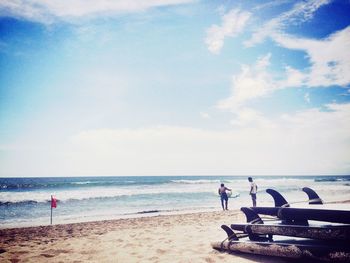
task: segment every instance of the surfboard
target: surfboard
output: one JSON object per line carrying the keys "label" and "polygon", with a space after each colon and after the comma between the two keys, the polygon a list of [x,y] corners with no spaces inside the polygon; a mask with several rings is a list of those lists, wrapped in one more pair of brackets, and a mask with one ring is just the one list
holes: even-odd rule
{"label": "surfboard", "polygon": [[338,245],[333,245],[308,239],[283,239],[278,241],[267,241],[235,240],[226,240],[222,242],[214,242],[211,244],[213,248],[220,251],[233,252],[239,252],[263,255],[280,257],[298,259],[306,259],[319,260],[333,262],[335,261],[340,262],[350,262],[350,256],[349,247]]}
{"label": "surfboard", "polygon": [[309,225],[308,220],[302,220],[290,219],[286,220],[286,219],[279,218],[277,214],[278,214],[279,208],[277,207],[270,207],[267,209],[263,209],[267,207],[265,207],[261,209],[261,207],[253,207],[249,208],[245,207],[242,207],[241,210],[245,215],[247,220],[246,222],[249,223],[258,224],[262,224],[264,223],[259,214],[272,216],[268,219],[277,221],[291,225]]}
{"label": "surfboard", "polygon": [[310,225],[306,226],[300,225],[269,224],[231,224],[231,229],[245,233],[249,235],[280,235],[292,237],[298,237],[315,239],[322,240],[345,240],[350,241],[350,225]]}
{"label": "surfboard", "polygon": [[[235,192],[230,191],[226,191],[226,195],[227,193],[228,198],[235,198],[239,196],[240,196],[240,194]],[[219,196],[220,196],[217,192],[215,193]]]}
{"label": "surfboard", "polygon": [[[304,226],[278,225],[250,224],[232,224],[231,228],[225,225],[220,226],[226,232],[227,237],[224,241],[211,243],[213,248],[221,251],[232,252],[239,252],[290,258],[299,259],[309,259],[326,261],[349,262],[350,258],[350,248],[348,244],[350,233],[350,225],[334,226],[325,226],[322,229],[318,226],[314,227]],[[337,233],[338,229],[341,232]],[[320,239],[322,233],[323,237]],[[235,231],[241,231],[241,233]]]}
{"label": "surfboard", "polygon": [[[275,207],[242,207],[241,209],[247,217],[247,224],[232,224],[231,227],[224,225],[220,227],[226,232],[227,237],[224,241],[211,243],[213,248],[221,251],[250,253],[254,254],[292,258],[296,259],[319,260],[333,262],[350,262],[350,248],[348,244],[350,240],[350,206],[346,205],[344,210],[339,209],[339,204],[329,206],[324,204],[315,191],[310,188],[304,187],[303,190],[308,196],[306,207],[301,208],[293,207],[287,207],[291,204],[277,191],[272,189],[265,190],[274,198]],[[259,217],[259,214],[268,215],[270,220],[274,220],[276,222],[266,224],[267,219]],[[316,223],[309,225],[309,221],[317,221]]]}
{"label": "surfboard", "polygon": [[316,208],[310,206],[307,208],[302,208],[280,207],[250,207],[255,213],[259,214],[275,216],[282,220],[297,221],[305,221],[310,220],[330,222],[337,223],[350,224],[350,210],[339,210],[336,205],[333,209],[325,209],[327,208],[322,209],[317,206]]}

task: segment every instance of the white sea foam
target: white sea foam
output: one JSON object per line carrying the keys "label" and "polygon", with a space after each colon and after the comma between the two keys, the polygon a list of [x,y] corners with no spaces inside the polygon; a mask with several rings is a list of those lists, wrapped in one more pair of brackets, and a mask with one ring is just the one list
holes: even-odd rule
{"label": "white sea foam", "polygon": [[[260,186],[263,187],[268,187],[291,186],[298,186],[303,187],[307,185],[311,185],[315,184],[314,179],[312,178],[307,179],[303,178],[304,179],[293,178],[281,177],[283,178],[278,177],[280,178],[257,178],[253,180]],[[184,179],[174,180],[170,181],[177,184],[218,184],[222,183],[236,185],[242,185],[249,184],[247,179],[237,179],[227,178],[223,177],[221,180],[215,179],[212,180],[210,179],[188,180]]]}
{"label": "white sea foam", "polygon": [[184,179],[180,180],[171,180],[171,182],[179,184],[203,184],[220,183],[223,181],[219,180],[208,180],[204,179],[196,180],[187,180]]}
{"label": "white sea foam", "polygon": [[73,182],[70,184],[82,185],[94,183],[90,181],[83,181],[81,182]]}
{"label": "white sea foam", "polygon": [[119,187],[101,187],[74,189],[67,189],[65,190],[57,189],[53,192],[49,190],[28,191],[14,192],[0,192],[0,202],[4,203],[9,202],[13,203],[18,202],[32,201],[39,202],[46,202],[50,201],[51,195],[55,195],[59,201],[80,200],[94,198],[103,198],[127,196],[144,195],[170,194],[195,193],[208,193],[212,194],[213,188],[209,185],[204,186],[190,185],[179,187],[175,185],[167,184],[153,186],[155,185]]}
{"label": "white sea foam", "polygon": [[[50,201],[50,196],[55,195],[58,200],[65,202],[71,200],[79,200],[97,198],[116,198],[124,196],[149,195],[176,194],[201,193],[214,196],[217,191],[220,181],[218,180],[175,180],[176,182],[152,185],[117,186],[105,187],[99,186],[84,188],[61,189],[49,190],[51,189],[31,191],[0,191],[0,202],[4,203],[9,202],[13,203],[30,201],[41,202],[46,202]],[[258,195],[264,192],[266,188],[272,188],[277,190],[284,194],[288,200],[298,201],[306,198],[306,194],[301,191],[302,187],[307,186],[312,188],[319,193],[320,197],[326,200],[332,200],[341,198],[345,199],[350,197],[350,186],[339,182],[326,183],[322,182],[315,182],[310,179],[296,179],[283,178],[279,179],[257,179],[256,182],[259,187]],[[234,193],[248,193],[250,187],[248,181],[244,180],[232,180],[229,183],[227,179],[225,185],[233,190]]]}

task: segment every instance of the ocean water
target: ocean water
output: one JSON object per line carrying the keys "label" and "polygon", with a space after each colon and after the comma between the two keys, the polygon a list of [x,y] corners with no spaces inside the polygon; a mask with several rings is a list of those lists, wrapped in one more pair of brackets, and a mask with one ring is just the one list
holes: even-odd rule
{"label": "ocean water", "polygon": [[[221,182],[233,190],[232,198],[229,199],[229,209],[237,209],[243,206],[251,206],[251,200],[249,194],[250,186],[246,176],[144,176],[142,177],[84,177],[40,178],[0,178],[0,227],[13,227],[43,225],[50,224],[50,198],[52,194],[58,199],[57,208],[53,209],[53,223],[67,223],[142,216],[200,211],[221,211],[220,198],[216,192]],[[307,195],[301,191],[301,187],[309,187],[315,190],[325,202],[350,200],[350,176],[258,176],[253,178],[258,186],[258,206],[273,206],[273,198],[264,191],[269,187],[281,192],[289,202],[298,202],[307,201]]]}

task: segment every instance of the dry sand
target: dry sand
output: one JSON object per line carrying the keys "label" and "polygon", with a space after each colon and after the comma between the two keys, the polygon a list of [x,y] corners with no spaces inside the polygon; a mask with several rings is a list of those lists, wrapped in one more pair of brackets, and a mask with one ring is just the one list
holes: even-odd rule
{"label": "dry sand", "polygon": [[284,259],[242,254],[233,255],[222,253],[212,249],[210,243],[214,241],[219,241],[225,239],[225,233],[220,228],[220,224],[228,224],[236,222],[244,222],[244,216],[238,211],[220,211],[214,212],[195,213],[182,215],[168,215],[149,217],[92,222],[26,228],[0,229],[0,262],[128,262],[248,262],[284,262]]}

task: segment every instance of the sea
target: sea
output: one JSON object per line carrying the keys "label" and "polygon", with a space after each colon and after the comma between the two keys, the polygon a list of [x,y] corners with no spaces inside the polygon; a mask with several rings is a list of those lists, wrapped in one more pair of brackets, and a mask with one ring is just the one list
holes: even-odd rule
{"label": "sea", "polygon": [[[246,176],[151,176],[111,177],[97,176],[95,177],[58,177],[36,178],[0,178],[0,228],[49,225],[51,218],[51,198],[52,194],[57,200],[57,207],[52,209],[52,223],[56,224],[137,217],[210,211],[223,212],[217,191],[221,183],[233,190],[229,203],[229,209],[238,209],[243,206],[251,206],[251,199],[249,195],[250,185]],[[289,202],[307,203],[308,197],[301,189],[305,187],[309,187],[316,191],[325,203],[350,200],[350,176],[253,176],[254,180],[258,186],[257,201],[258,206],[273,206],[273,198],[264,191],[269,188],[279,191]]]}

